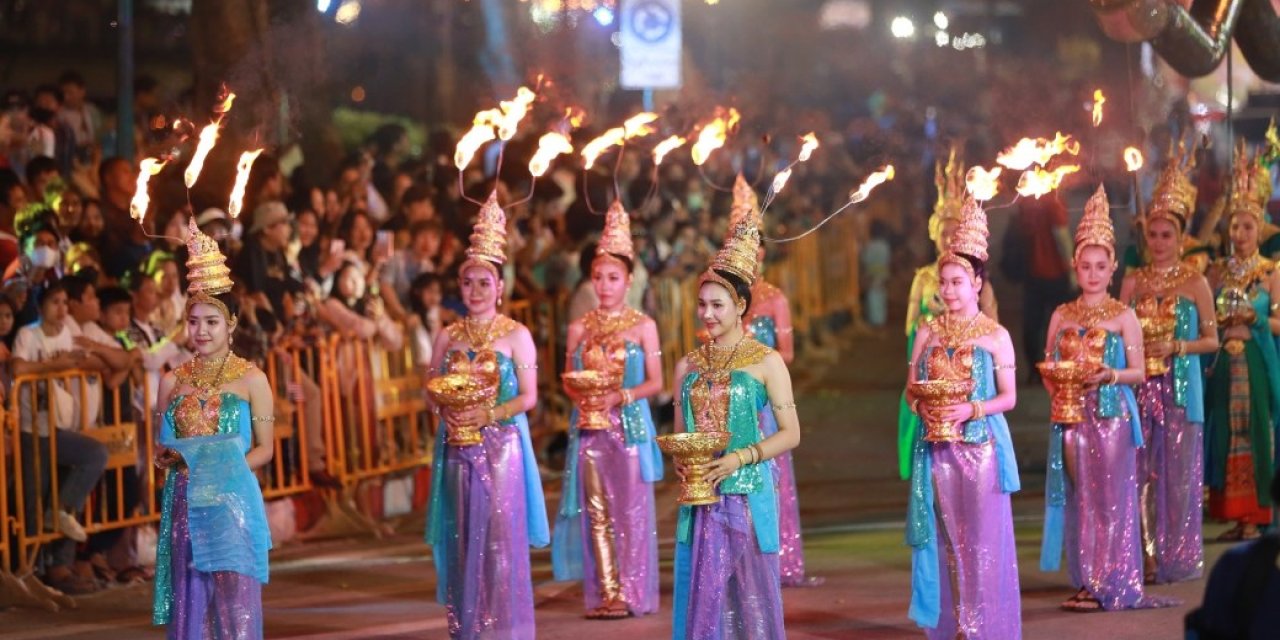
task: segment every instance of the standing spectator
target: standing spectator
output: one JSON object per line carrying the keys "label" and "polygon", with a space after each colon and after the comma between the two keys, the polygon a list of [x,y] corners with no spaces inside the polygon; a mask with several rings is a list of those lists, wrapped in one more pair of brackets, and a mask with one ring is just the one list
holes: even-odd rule
{"label": "standing spectator", "polygon": [[16,174],[12,170],[2,169],[0,173],[0,269],[7,268],[19,255],[18,239],[14,229],[14,224],[17,212],[27,204],[27,195],[23,185]]}
{"label": "standing spectator", "polygon": [[186,297],[180,282],[178,265],[173,255],[164,251],[156,250],[148,259],[143,273],[156,281],[160,301],[152,318],[152,324],[162,332],[167,334],[179,328],[186,321],[182,314],[186,304]]}
{"label": "standing spectator", "polygon": [[29,113],[35,124],[33,135],[38,133],[38,137],[32,137],[32,155],[44,155],[55,159],[59,173],[64,176],[70,175],[73,169],[74,143],[70,133],[57,118],[62,106],[62,99],[59,89],[52,85],[40,85],[35,90],[33,96],[33,106]]}
{"label": "standing spectator", "polygon": [[[1022,279],[1024,287],[1024,307],[1023,342],[1025,362],[1036,363],[1045,359],[1045,339],[1051,314],[1059,305],[1070,299],[1074,288],[1073,275],[1068,256],[1072,255],[1073,241],[1067,228],[1068,220],[1066,207],[1056,192],[1041,199],[1023,199],[1019,205],[1019,214],[1005,234],[1016,234],[1003,247],[1010,255],[1002,257],[1002,272],[1014,279]],[[1038,369],[1031,365],[1029,375],[1032,382],[1039,381]],[[1013,264],[1019,254],[1024,257],[1024,264]],[[1021,247],[1017,252],[1012,247]]]}
{"label": "standing spectator", "polygon": [[373,163],[370,170],[372,184],[386,202],[395,202],[393,187],[396,174],[395,170],[403,161],[409,150],[409,137],[404,126],[393,123],[381,125],[372,135],[371,140],[373,148]]}
{"label": "standing spectator", "polygon": [[[76,542],[87,541],[87,534],[73,514],[81,509],[103,473],[107,460],[107,450],[101,442],[80,433],[74,421],[76,399],[59,381],[36,382],[36,394],[21,393],[19,398],[20,448],[24,486],[28,488],[25,516],[29,534],[35,534],[38,520],[36,510],[39,505],[53,506],[47,493],[51,484],[51,473],[47,463],[41,467],[45,471],[37,482],[34,462],[37,456],[49,457],[51,437],[56,445],[58,466],[67,468],[66,477],[59,482],[58,511],[46,514],[56,528],[68,538],[50,545],[45,581],[52,587],[72,595],[92,593],[98,589],[93,580],[79,576],[72,569]],[[62,282],[54,282],[41,292],[39,320],[19,330],[13,349],[13,370],[15,377],[30,374],[51,374],[77,368],[84,364],[86,353],[74,347],[71,333],[66,326],[67,295]],[[57,423],[51,433],[50,422]]]}
{"label": "standing spectator", "polygon": [[289,315],[285,306],[286,293],[302,291],[302,285],[292,277],[285,251],[291,235],[289,214],[282,202],[270,201],[260,205],[255,212],[249,236],[235,260],[233,273],[244,287],[249,295],[255,298],[255,306],[268,308],[277,319],[284,319]]}
{"label": "standing spectator", "polygon": [[58,79],[62,95],[62,104],[57,118],[68,132],[75,149],[77,158],[82,162],[86,162],[92,157],[92,150],[101,129],[101,113],[93,104],[87,101],[86,85],[82,76],[74,71],[67,71]]}
{"label": "standing spectator", "polygon": [[136,348],[141,349],[145,386],[135,392],[134,405],[138,411],[145,411],[147,406],[158,398],[159,382],[164,373],[187,361],[191,356],[179,343],[185,325],[180,324],[178,328],[166,335],[151,325],[151,319],[160,302],[157,285],[154,279],[139,273],[132,273],[127,280],[132,299],[133,313],[129,328],[125,332],[125,348],[131,350]]}
{"label": "standing spectator", "polygon": [[429,366],[433,356],[432,346],[440,331],[453,314],[445,310],[442,305],[443,291],[441,276],[430,272],[419,274],[413,281],[410,292],[409,301],[412,314],[408,318],[407,326],[411,328],[414,350],[414,360],[424,380],[430,377]]}
{"label": "standing spectator", "polygon": [[286,183],[277,158],[271,155],[263,154],[256,159],[251,168],[250,173],[246,186],[246,196],[243,203],[243,210],[249,214],[243,223],[251,228],[255,226],[257,213],[264,204],[274,201],[284,201],[288,195],[286,191]]}
{"label": "standing spectator", "polygon": [[59,278],[62,273],[62,258],[60,250],[60,241],[53,212],[42,205],[38,209],[28,211],[23,220],[17,221],[18,231],[23,254],[10,264],[4,275],[5,281],[20,279],[26,282],[33,296],[29,296],[19,315],[18,321],[21,326],[35,321],[39,316],[36,300],[45,287]]}
{"label": "standing spectator", "polygon": [[102,201],[102,215],[104,227],[98,239],[97,249],[104,262],[105,276],[117,280],[121,279],[125,273],[136,269],[151,251],[143,226],[134,221],[130,214],[130,204],[136,185],[136,172],[131,162],[123,158],[116,157],[105,160],[99,168],[99,177]]}
{"label": "standing spectator", "polygon": [[26,168],[26,175],[29,188],[29,200],[33,202],[49,202],[49,186],[59,179],[58,166],[51,156],[39,155],[29,161]]}
{"label": "standing spectator", "polygon": [[411,285],[420,274],[436,272],[435,258],[439,252],[443,238],[443,228],[437,220],[425,220],[413,223],[410,231],[411,241],[408,247],[395,253],[383,269],[381,292],[389,312],[393,319],[403,319],[406,314],[404,309],[412,305],[412,300],[410,295]]}
{"label": "standing spectator", "polygon": [[438,218],[437,213],[430,188],[420,185],[412,185],[404,192],[401,198],[395,214],[381,229],[396,232],[396,248],[402,248],[411,242],[410,230],[414,224],[421,221],[434,220]]}

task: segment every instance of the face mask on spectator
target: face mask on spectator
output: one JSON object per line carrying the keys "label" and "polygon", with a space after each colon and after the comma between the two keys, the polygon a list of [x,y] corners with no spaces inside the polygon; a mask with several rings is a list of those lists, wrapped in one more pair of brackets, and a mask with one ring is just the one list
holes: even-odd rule
{"label": "face mask on spectator", "polygon": [[704,203],[704,199],[702,193],[689,193],[687,199],[687,205],[689,209],[701,209]]}
{"label": "face mask on spectator", "polygon": [[59,254],[57,250],[53,248],[45,246],[39,246],[33,248],[29,253],[29,258],[33,266],[38,268],[49,269],[57,265]]}

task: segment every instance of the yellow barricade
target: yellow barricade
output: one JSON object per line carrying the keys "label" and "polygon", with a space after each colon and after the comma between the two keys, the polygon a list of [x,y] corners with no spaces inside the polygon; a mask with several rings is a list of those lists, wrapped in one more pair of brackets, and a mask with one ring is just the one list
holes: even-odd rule
{"label": "yellow barricade", "polygon": [[[88,534],[157,522],[159,515],[154,498],[153,437],[151,413],[133,406],[133,400],[118,388],[99,396],[102,382],[97,374],[75,371],[19,376],[12,382],[6,424],[11,465],[6,470],[6,477],[11,479],[14,499],[9,511],[14,523],[7,553],[17,554],[20,571],[28,571],[34,566],[39,546],[63,538],[52,518],[64,509],[59,498],[57,435],[59,429],[82,434],[103,443],[107,451],[107,462],[103,477],[92,491],[81,514],[76,514]],[[143,392],[143,405],[149,408],[152,402]],[[25,439],[29,455],[23,455]]]}
{"label": "yellow barricade", "polygon": [[[266,374],[274,392],[276,407],[273,432],[274,452],[272,462],[258,472],[265,499],[270,500],[309,491],[312,487],[309,471],[311,467],[310,452],[311,436],[322,432],[323,423],[309,425],[307,417],[310,402],[322,403],[324,395],[319,391],[320,351],[318,347],[273,350],[268,358]],[[305,393],[309,386],[315,393]]]}

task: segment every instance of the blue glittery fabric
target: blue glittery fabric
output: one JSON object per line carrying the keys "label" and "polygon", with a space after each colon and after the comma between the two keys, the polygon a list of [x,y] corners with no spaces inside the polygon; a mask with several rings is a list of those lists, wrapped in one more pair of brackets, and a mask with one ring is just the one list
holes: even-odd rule
{"label": "blue glittery fabric", "polygon": [[[1203,423],[1205,411],[1205,394],[1200,354],[1186,354],[1172,357],[1172,363],[1174,400],[1176,405],[1185,409],[1187,421]],[[1184,297],[1179,297],[1176,306],[1176,321],[1174,339],[1188,342],[1200,339],[1199,314],[1198,309],[1193,301]]]}
{"label": "blue glittery fabric", "polygon": [[768,347],[774,349],[778,349],[778,340],[776,322],[773,316],[755,316],[747,323],[746,328],[749,333],[758,341]]}
{"label": "blue glittery fabric", "polygon": [[[1067,475],[1064,464],[1064,425],[1054,423],[1049,440],[1049,450],[1046,473],[1046,510],[1040,562],[1042,571],[1056,571],[1060,568],[1063,546],[1064,510],[1067,500]],[[1103,385],[1088,394],[1086,412],[1092,410],[1090,421],[1124,419],[1129,423],[1130,443],[1134,450],[1144,445],[1136,398],[1131,387],[1127,385]],[[1106,340],[1103,360],[1104,366],[1114,369],[1123,369],[1127,366],[1123,340],[1119,334],[1108,332]],[[1059,333],[1054,342],[1054,358],[1058,359],[1057,345],[1063,333]]]}
{"label": "blue glittery fabric", "polygon": [[[582,580],[583,541],[581,533],[581,521],[584,500],[580,494],[581,482],[579,477],[581,433],[577,427],[578,413],[576,408],[571,412],[566,469],[562,486],[561,502],[552,538],[553,572],[556,580]],[[655,429],[648,399],[641,399],[621,407],[619,417],[626,445],[637,452],[641,482],[652,483],[661,480],[663,473],[663,461],[655,437]],[[623,388],[633,388],[645,382],[645,355],[640,345],[628,340],[625,344],[627,355],[623,377]],[[573,370],[582,370],[581,347],[573,356]]]}
{"label": "blue glittery fabric", "polygon": [[[175,397],[162,418],[159,443],[180,453],[187,467],[185,483],[176,481],[182,472],[170,468],[164,489],[158,546],[153,608],[153,623],[164,624],[181,615],[183,607],[197,603],[175,602],[174,583],[185,581],[184,574],[194,571],[209,574],[220,572],[240,574],[265,584],[268,579],[268,554],[271,544],[264,503],[257,478],[249,468],[244,454],[252,447],[251,411],[248,401],[230,393],[222,393],[218,416],[217,433],[209,436],[179,437],[175,429],[175,410],[184,396]],[[174,549],[175,520],[184,520],[178,527],[188,532],[186,541],[175,541],[188,549]],[[185,559],[181,566],[174,566],[177,558]],[[261,600],[248,606],[261,607]],[[185,513],[176,512],[185,504]]]}
{"label": "blue glittery fabric", "polygon": [[[912,547],[912,596],[908,616],[920,626],[930,628],[937,626],[940,617],[941,584],[935,492],[931,455],[932,444],[924,440],[924,430],[918,430],[915,441],[905,537],[906,544]],[[1020,490],[1020,479],[1007,421],[1003,414],[993,414],[966,423],[963,427],[963,444],[978,445],[993,441],[1000,489],[1007,494]],[[993,356],[984,349],[975,346],[971,377],[976,383],[969,400],[986,401],[998,395],[994,375]],[[917,379],[926,379],[927,356],[918,360]]]}

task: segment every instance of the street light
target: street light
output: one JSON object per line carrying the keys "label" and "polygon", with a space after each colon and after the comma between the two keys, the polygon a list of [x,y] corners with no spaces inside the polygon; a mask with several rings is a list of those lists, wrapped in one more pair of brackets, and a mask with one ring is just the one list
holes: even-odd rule
{"label": "street light", "polygon": [[909,18],[905,16],[898,16],[893,19],[890,26],[891,32],[894,37],[900,39],[909,39],[914,38],[916,29],[913,21]]}

